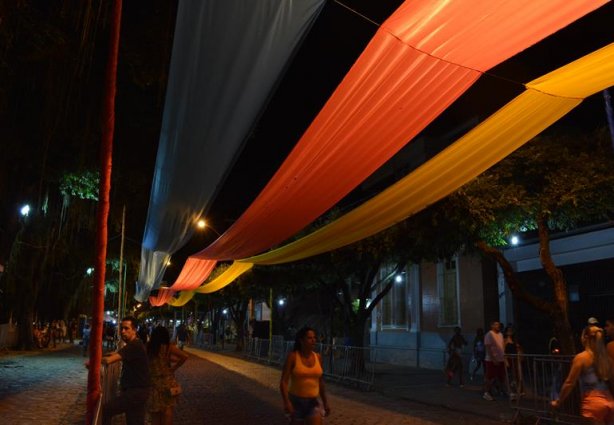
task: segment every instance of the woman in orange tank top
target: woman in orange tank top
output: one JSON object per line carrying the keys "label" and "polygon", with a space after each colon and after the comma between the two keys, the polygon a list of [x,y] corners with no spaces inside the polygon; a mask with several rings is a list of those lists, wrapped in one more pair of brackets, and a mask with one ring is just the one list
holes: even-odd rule
{"label": "woman in orange tank top", "polygon": [[280,389],[283,400],[285,413],[291,417],[291,424],[321,425],[322,421],[319,407],[318,396],[322,400],[325,416],[330,415],[330,409],[327,398],[323,378],[321,355],[313,351],[316,343],[316,334],[313,329],[306,327],[297,332],[293,351],[289,353],[284,366],[280,383]]}

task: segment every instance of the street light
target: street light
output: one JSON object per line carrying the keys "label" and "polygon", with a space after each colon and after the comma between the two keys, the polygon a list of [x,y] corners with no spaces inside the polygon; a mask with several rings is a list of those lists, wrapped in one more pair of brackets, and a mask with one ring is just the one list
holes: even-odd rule
{"label": "street light", "polygon": [[510,240],[511,244],[515,246],[518,245],[519,241],[519,240],[518,236],[513,235]]}
{"label": "street light", "polygon": [[205,221],[207,220],[201,218],[196,222],[196,226],[199,230],[203,230],[207,228],[208,228],[214,231],[218,237],[221,236],[219,232],[209,224]]}
{"label": "street light", "polygon": [[30,204],[24,204],[20,209],[20,213],[23,217],[27,217],[28,216],[31,209],[29,205]]}

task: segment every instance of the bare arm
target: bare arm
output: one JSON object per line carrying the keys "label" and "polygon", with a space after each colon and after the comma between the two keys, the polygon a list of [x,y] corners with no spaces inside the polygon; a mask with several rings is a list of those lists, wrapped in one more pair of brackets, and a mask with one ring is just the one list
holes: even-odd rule
{"label": "bare arm", "polygon": [[106,365],[114,363],[122,360],[122,357],[116,352],[114,352],[110,354],[105,356],[101,358],[101,364]]}
{"label": "bare arm", "polygon": [[614,341],[612,341],[608,343],[606,349],[607,349],[607,353],[610,359],[612,366],[614,366]]}
{"label": "bare arm", "polygon": [[292,370],[294,367],[296,359],[296,352],[293,351],[289,353],[283,368],[281,377],[280,382],[280,393],[281,393],[284,405],[284,412],[292,414],[294,410],[289,398],[288,392],[289,380]]}
{"label": "bare arm", "polygon": [[171,359],[171,363],[173,360],[174,362],[170,368],[170,370],[174,373],[177,369],[183,365],[189,356],[183,351],[178,348],[173,344],[169,344],[169,351]]}
{"label": "bare arm", "polygon": [[559,399],[551,402],[552,406],[556,408],[566,399],[574,388],[583,369],[586,363],[586,358],[585,353],[581,353],[575,357],[572,363],[571,369],[567,377],[560,390]]}
{"label": "bare arm", "polygon": [[[330,415],[330,411],[331,411],[328,401],[326,391],[325,383],[322,375],[319,380],[319,387],[320,397],[322,400],[324,407],[326,416]],[[320,363],[320,365],[322,364],[322,360],[320,355],[321,354],[317,353],[316,354]]]}

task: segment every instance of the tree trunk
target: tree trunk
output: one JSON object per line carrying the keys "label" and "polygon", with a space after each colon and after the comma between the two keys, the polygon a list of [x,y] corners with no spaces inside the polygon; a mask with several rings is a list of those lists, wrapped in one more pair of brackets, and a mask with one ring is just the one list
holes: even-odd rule
{"label": "tree trunk", "polygon": [[87,397],[87,411],[86,424],[91,425],[94,420],[96,406],[100,398],[100,366],[102,355],[102,325],[104,305],[104,294],[106,263],[107,225],[110,206],[110,196],[113,140],[114,132],[117,62],[119,46],[122,0],[115,0],[112,10],[109,53],[105,78],[105,89],[101,151],[101,163],[98,210],[97,214],[96,259],[92,306],[92,324],[90,340],[90,364],[88,376]]}
{"label": "tree trunk", "polygon": [[538,230],[540,245],[540,250],[539,254],[541,263],[553,284],[553,297],[556,307],[551,316],[553,320],[555,329],[555,334],[559,340],[563,354],[575,354],[576,350],[575,342],[572,329],[569,320],[567,283],[561,270],[557,268],[552,259],[549,242],[549,231],[546,216],[542,215],[538,221]]}
{"label": "tree trunk", "polygon": [[572,354],[576,353],[572,330],[568,318],[567,286],[563,275],[560,269],[556,268],[552,260],[549,247],[548,229],[543,218],[538,223],[540,242],[540,260],[553,285],[553,296],[554,302],[550,302],[537,297],[528,292],[501,251],[488,245],[483,241],[479,241],[475,244],[482,252],[495,260],[502,269],[508,287],[516,299],[524,301],[536,309],[545,313],[549,316],[553,323],[555,336],[560,340],[562,354]]}

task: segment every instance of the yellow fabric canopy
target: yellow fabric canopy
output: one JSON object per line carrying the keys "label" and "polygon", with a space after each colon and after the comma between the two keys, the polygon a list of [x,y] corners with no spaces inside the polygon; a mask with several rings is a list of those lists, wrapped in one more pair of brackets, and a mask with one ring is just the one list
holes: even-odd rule
{"label": "yellow fabric canopy", "polygon": [[210,293],[215,292],[231,283],[238,277],[244,273],[248,271],[253,267],[253,263],[242,263],[234,262],[230,267],[219,276],[212,281],[196,289],[195,292],[202,293]]}
{"label": "yellow fabric canopy", "polygon": [[181,291],[179,297],[168,300],[168,304],[175,307],[180,307],[184,305],[193,298],[195,292],[191,291]]}

